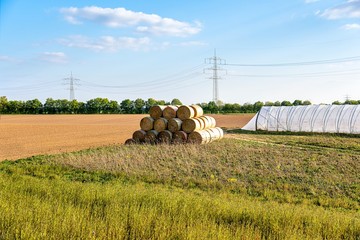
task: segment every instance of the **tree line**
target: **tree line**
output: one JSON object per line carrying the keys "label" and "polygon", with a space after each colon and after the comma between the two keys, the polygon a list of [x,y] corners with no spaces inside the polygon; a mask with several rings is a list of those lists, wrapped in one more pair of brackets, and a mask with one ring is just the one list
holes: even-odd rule
{"label": "tree line", "polygon": [[[0,99],[0,114],[137,114],[148,113],[151,106],[158,105],[182,105],[182,102],[176,98],[169,102],[164,100],[156,100],[152,98],[145,100],[138,98],[134,100],[126,99],[120,102],[119,102],[105,98],[96,98],[83,102],[75,100],[70,101],[65,99],[56,99],[48,98],[43,104],[40,100],[36,99],[24,101],[14,100],[9,100],[3,95]],[[288,101],[264,102],[258,101],[254,103],[246,103],[242,105],[235,103],[216,103],[212,101],[205,103],[198,103],[203,109],[205,113],[256,113],[264,106],[288,106],[311,105],[311,101],[296,100],[292,102]],[[360,104],[360,100],[348,100],[344,102],[335,101],[331,104]]]}
{"label": "tree line", "polygon": [[170,103],[163,100],[157,100],[150,98],[146,101],[140,98],[134,100],[126,99],[120,102],[114,101],[107,98],[96,98],[83,102],[76,100],[70,101],[66,99],[56,99],[48,98],[43,104],[40,100],[36,99],[24,101],[14,100],[9,100],[4,95],[0,99],[0,113],[3,114],[122,114],[136,114],[147,113],[152,105],[182,105],[181,101],[177,99],[173,99]]}

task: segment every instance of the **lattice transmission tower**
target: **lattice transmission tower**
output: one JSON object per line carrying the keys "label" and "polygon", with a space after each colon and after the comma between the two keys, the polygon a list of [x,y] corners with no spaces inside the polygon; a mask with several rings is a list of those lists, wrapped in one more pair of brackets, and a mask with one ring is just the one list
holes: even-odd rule
{"label": "lattice transmission tower", "polygon": [[68,90],[70,90],[70,99],[69,97],[70,101],[71,101],[75,99],[75,90],[74,85],[77,86],[79,86],[79,83],[78,83],[80,79],[74,78],[72,74],[72,71],[70,77],[62,79],[66,82],[64,84],[69,86]]}
{"label": "lattice transmission tower", "polygon": [[214,56],[210,58],[206,58],[205,61],[206,64],[210,64],[213,66],[212,67],[204,69],[204,72],[209,71],[213,72],[212,73],[212,76],[208,79],[212,79],[213,83],[213,100],[217,105],[220,101],[219,96],[219,89],[218,80],[222,79],[223,78],[219,75],[219,71],[227,71],[222,68],[218,66],[221,65],[225,65],[226,63],[226,61],[216,56],[216,48],[214,51]]}

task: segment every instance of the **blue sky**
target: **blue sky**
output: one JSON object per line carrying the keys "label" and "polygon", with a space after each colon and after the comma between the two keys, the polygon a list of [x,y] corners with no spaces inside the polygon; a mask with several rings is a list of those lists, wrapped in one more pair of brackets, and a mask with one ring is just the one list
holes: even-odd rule
{"label": "blue sky", "polygon": [[69,98],[69,87],[63,79],[69,77],[71,72],[79,80],[75,90],[76,99],[83,101],[97,97],[106,97],[113,100],[151,98],[169,100],[179,97],[184,103],[209,102],[213,95],[210,65],[204,63],[204,59],[212,57],[216,47],[217,56],[225,60],[227,64],[219,66],[225,71],[219,71],[219,98],[224,102],[236,103],[300,99],[320,103],[330,103],[335,100],[343,101],[347,95],[352,99],[360,99],[360,0],[308,0],[234,1],[196,0],[170,1],[128,0],[70,1],[60,0],[38,1],[16,0],[0,0],[0,94],[12,99],[24,100],[37,98],[44,102],[47,97],[58,99]]}

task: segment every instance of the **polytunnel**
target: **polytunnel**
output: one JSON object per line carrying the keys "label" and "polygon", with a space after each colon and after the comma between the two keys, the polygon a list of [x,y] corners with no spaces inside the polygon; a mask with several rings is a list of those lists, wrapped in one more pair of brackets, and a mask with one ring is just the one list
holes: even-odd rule
{"label": "polytunnel", "polygon": [[334,133],[339,133],[360,134],[360,105],[308,105],[306,106],[263,106],[260,110],[242,129],[245,130],[255,131],[259,130],[272,131],[309,132]]}

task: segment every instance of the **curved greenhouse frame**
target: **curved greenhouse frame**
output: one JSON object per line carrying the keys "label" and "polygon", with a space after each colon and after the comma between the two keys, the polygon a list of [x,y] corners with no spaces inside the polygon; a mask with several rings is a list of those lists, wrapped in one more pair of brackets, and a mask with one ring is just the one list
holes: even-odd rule
{"label": "curved greenhouse frame", "polygon": [[262,107],[258,113],[241,129],[245,130],[256,131],[256,130],[277,131],[306,132],[340,133],[360,134],[360,105],[309,105],[307,106],[280,106],[282,107],[270,106]]}

